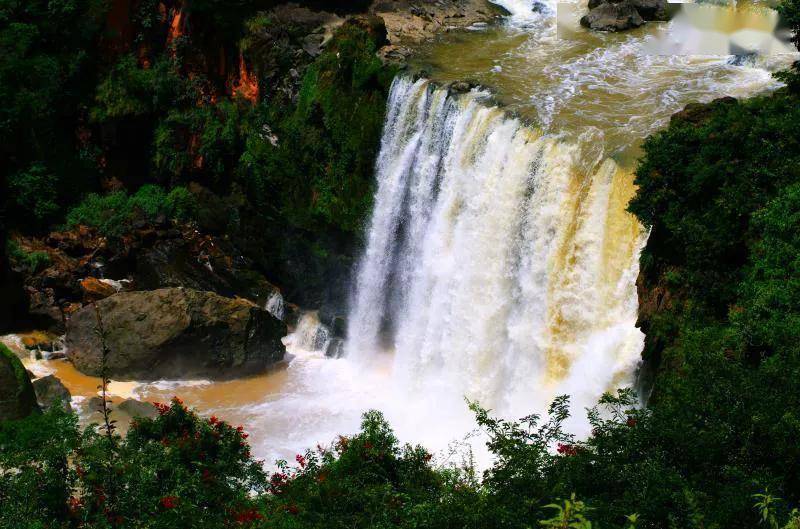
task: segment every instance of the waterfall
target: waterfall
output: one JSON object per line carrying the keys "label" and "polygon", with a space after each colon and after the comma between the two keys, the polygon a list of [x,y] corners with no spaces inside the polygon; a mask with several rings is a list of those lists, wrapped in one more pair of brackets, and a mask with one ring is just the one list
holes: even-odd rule
{"label": "waterfall", "polygon": [[571,141],[539,132],[484,102],[480,93],[454,95],[425,81],[399,77],[392,86],[379,157],[376,164],[377,190],[364,253],[358,269],[349,322],[346,357],[367,364],[381,351],[394,352],[393,380],[412,394],[474,399],[500,413],[523,414],[543,409],[556,394],[569,393],[577,410],[594,404],[603,391],[630,384],[643,343],[643,334],[635,327],[637,308],[635,282],[638,272],[638,254],[647,237],[642,228],[624,208],[635,190],[631,175],[610,159],[604,159],[595,138]]}

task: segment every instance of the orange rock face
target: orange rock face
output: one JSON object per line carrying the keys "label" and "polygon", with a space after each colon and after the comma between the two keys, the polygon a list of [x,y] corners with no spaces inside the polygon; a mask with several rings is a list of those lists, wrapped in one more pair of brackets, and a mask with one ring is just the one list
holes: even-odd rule
{"label": "orange rock face", "polygon": [[177,9],[172,18],[167,37],[167,45],[171,44],[176,39],[184,35],[185,31],[186,18],[182,7]]}
{"label": "orange rock face", "polygon": [[255,104],[258,100],[259,94],[259,89],[257,77],[249,68],[244,58],[240,53],[239,60],[239,75],[238,80],[234,81],[233,86],[233,94],[237,95]]}
{"label": "orange rock face", "polygon": [[95,301],[106,298],[116,293],[116,290],[111,286],[102,282],[95,278],[89,277],[79,282],[83,291],[84,297],[87,302],[91,301]]}

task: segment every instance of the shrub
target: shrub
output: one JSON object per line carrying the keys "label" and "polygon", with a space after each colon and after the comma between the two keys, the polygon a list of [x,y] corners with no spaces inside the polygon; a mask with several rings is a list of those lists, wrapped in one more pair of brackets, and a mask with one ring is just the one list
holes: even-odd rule
{"label": "shrub", "polygon": [[7,243],[7,251],[9,258],[15,266],[25,268],[29,273],[34,274],[42,270],[50,265],[50,256],[45,252],[38,251],[30,252],[25,252],[16,241],[10,240]]}
{"label": "shrub", "polygon": [[114,65],[106,77],[98,85],[94,105],[91,111],[92,120],[101,121],[134,117],[168,110],[190,96],[190,83],[182,78],[174,61],[170,58],[165,56],[156,61],[152,68],[141,68],[133,55],[125,55]]}
{"label": "shrub", "polygon": [[0,472],[0,527],[46,527],[79,525],[83,527],[234,527],[243,513],[258,514],[254,498],[266,490],[267,481],[260,464],[251,459],[244,432],[212,417],[210,421],[200,418],[175,399],[170,405],[158,405],[160,415],[154,419],[136,419],[125,439],[101,435],[91,427],[82,432],[78,429],[76,416],[55,406],[43,415],[0,423],[0,468],[16,470]]}
{"label": "shrub", "polygon": [[137,220],[154,221],[161,215],[182,220],[189,220],[197,209],[192,195],[185,188],[179,187],[173,188],[168,195],[160,187],[152,185],[144,185],[134,195],[129,196],[123,191],[116,191],[104,196],[93,194],[88,195],[82,202],[68,213],[66,221],[69,227],[84,225],[96,228],[103,234],[109,236],[119,236],[131,227],[132,223]]}
{"label": "shrub", "polygon": [[36,162],[24,170],[11,175],[8,182],[11,199],[15,206],[18,214],[23,215],[39,226],[46,226],[53,221],[61,210],[58,201],[58,188],[60,184],[60,179],[41,162]]}

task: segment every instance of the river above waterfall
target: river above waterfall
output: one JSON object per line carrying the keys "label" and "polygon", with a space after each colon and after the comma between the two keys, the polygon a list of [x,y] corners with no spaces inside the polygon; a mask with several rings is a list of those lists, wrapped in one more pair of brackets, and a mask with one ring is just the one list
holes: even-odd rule
{"label": "river above waterfall", "polygon": [[472,81],[490,89],[495,99],[509,111],[519,115],[549,133],[589,137],[602,146],[606,155],[636,155],[635,147],[648,135],[666,125],[670,116],[691,102],[706,102],[722,96],[745,97],[779,87],[770,73],[788,67],[796,53],[745,56],[723,55],[689,55],[682,52],[691,46],[675,47],[676,54],[667,53],[657,45],[681,39],[726,41],[745,31],[762,31],[768,39],[771,18],[761,4],[741,2],[735,7],[712,5],[689,5],[693,33],[684,35],[677,33],[676,22],[652,22],[631,31],[618,33],[596,32],[580,27],[579,20],[584,11],[583,4],[564,4],[560,6],[557,32],[554,2],[543,6],[544,14],[527,14],[517,2],[497,2],[516,12],[508,24],[446,34],[422,46],[415,56],[412,66],[438,82]]}

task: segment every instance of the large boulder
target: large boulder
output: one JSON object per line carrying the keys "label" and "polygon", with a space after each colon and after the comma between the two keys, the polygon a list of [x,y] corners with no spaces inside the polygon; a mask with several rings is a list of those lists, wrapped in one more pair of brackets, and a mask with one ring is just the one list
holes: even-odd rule
{"label": "large boulder", "polygon": [[580,19],[580,24],[593,30],[614,32],[627,30],[638,27],[646,23],[639,13],[629,0],[617,3],[604,3],[594,8]]}
{"label": "large boulder", "polygon": [[38,410],[35,393],[29,377],[19,358],[4,345],[0,343],[0,420],[13,420],[23,418]]}
{"label": "large boulder", "polygon": [[589,13],[580,19],[581,24],[592,29],[603,31],[622,31],[641,26],[647,21],[665,21],[669,19],[668,5],[667,0],[588,0]]}
{"label": "large boulder", "polygon": [[[185,378],[194,377],[225,378],[262,371],[283,359],[286,350],[281,340],[287,331],[286,325],[252,302],[239,298],[229,298],[210,292],[179,288],[165,288],[152,291],[122,292],[97,302],[110,351],[107,361],[107,373],[111,378],[150,380],[164,378]],[[86,306],[74,314],[68,323],[66,340],[68,356],[80,371],[92,375],[100,375],[102,355],[100,340],[96,333],[97,319],[94,307]]]}
{"label": "large boulder", "polygon": [[58,377],[51,375],[35,379],[32,384],[39,404],[42,408],[46,409],[58,405],[68,411],[71,411],[71,394]]}
{"label": "large boulder", "polygon": [[668,8],[668,4],[667,0],[627,0],[637,11],[642,18],[646,21],[665,21],[669,19]]}

